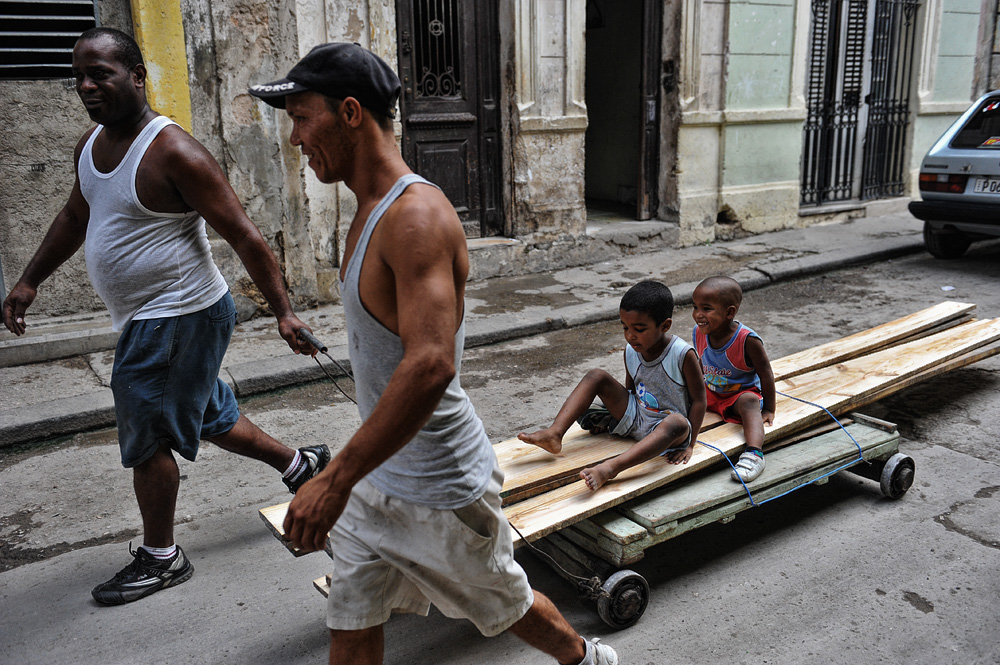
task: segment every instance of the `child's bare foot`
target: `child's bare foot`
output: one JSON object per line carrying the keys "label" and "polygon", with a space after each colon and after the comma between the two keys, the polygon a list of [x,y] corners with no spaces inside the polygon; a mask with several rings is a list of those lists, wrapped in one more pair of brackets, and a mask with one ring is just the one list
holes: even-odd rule
{"label": "child's bare foot", "polygon": [[558,454],[562,448],[562,437],[550,428],[537,431],[529,434],[522,432],[517,435],[517,438],[525,442],[539,447],[553,454]]}
{"label": "child's bare foot", "polygon": [[606,462],[597,465],[593,467],[585,468],[580,472],[580,476],[585,482],[590,490],[595,491],[601,487],[616,475]]}

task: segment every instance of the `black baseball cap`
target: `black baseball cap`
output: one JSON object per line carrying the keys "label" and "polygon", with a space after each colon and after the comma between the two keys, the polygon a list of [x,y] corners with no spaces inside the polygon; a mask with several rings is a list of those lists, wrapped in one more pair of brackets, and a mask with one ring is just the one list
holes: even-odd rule
{"label": "black baseball cap", "polygon": [[393,118],[401,87],[398,76],[380,57],[356,43],[328,43],[316,46],[291,69],[285,78],[275,81],[250,87],[249,92],[273,107],[285,109],[287,95],[311,90],[336,99],[354,97],[362,106]]}

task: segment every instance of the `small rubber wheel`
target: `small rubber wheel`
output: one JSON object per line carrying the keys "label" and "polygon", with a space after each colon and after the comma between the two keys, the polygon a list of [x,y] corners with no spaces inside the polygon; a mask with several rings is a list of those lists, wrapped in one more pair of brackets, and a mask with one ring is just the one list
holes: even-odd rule
{"label": "small rubber wheel", "polygon": [[598,601],[598,614],[603,621],[613,628],[620,629],[634,625],[645,611],[649,600],[649,587],[647,581],[639,574],[629,570],[622,570],[611,575],[602,585],[602,589],[607,595],[602,594]]}
{"label": "small rubber wheel", "polygon": [[880,488],[884,496],[893,499],[897,499],[903,496],[912,485],[914,477],[915,467],[914,459],[901,453],[895,453],[886,463],[882,471],[880,479]]}

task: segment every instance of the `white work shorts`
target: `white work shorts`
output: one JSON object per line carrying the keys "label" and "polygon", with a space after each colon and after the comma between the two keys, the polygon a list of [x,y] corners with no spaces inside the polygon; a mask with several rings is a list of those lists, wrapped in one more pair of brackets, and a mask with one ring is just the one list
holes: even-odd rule
{"label": "white work shorts", "polygon": [[386,496],[364,479],[355,486],[344,512],[331,531],[330,540],[334,563],[330,588],[327,623],[333,630],[358,630],[384,624],[392,612],[427,614],[431,602],[447,617],[469,619],[485,637],[499,634],[522,618],[535,600],[523,569],[514,560],[510,528],[502,512],[499,494],[504,475],[497,465],[484,495],[468,506],[454,510],[437,510]]}

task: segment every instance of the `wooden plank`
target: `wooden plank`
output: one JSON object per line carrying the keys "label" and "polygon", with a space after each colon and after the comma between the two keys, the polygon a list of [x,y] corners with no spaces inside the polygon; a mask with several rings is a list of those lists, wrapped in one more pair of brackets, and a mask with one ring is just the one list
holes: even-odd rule
{"label": "wooden plank", "polygon": [[975,304],[946,301],[926,309],[828,343],[819,345],[772,361],[772,369],[776,380],[789,378],[879,350],[905,340],[910,341],[920,338],[932,330],[939,331],[966,321],[975,309]]}
{"label": "wooden plank", "polygon": [[[577,481],[580,470],[620,454],[631,445],[632,441],[607,434],[591,435],[575,423],[564,436],[562,452],[555,455],[514,438],[497,443],[494,448],[505,474],[501,497],[505,506]],[[934,306],[853,335],[772,361],[776,381],[796,376],[826,365],[833,364],[883,348],[905,338],[913,339],[943,326],[956,326],[967,319],[975,308],[974,304],[946,301]],[[723,423],[716,414],[707,414],[702,426],[702,433]]]}
{"label": "wooden plank", "polygon": [[[650,547],[710,523],[719,522],[727,523],[733,520],[738,513],[751,507],[750,502],[745,493],[724,504],[719,505],[704,512],[666,523],[663,527],[656,529],[650,539]],[[856,457],[852,455],[845,458],[832,460],[823,465],[814,467],[806,473],[789,478],[754,493],[754,501],[759,503],[781,495],[794,489],[802,483],[815,481],[815,485],[828,482],[828,475]],[[898,441],[894,439],[877,444],[866,452],[874,457],[889,456],[898,451]]]}
{"label": "wooden plank", "polygon": [[[681,483],[677,487],[648,494],[619,508],[620,513],[645,529],[654,530],[669,522],[675,522],[724,502],[747,497],[741,484],[731,481],[728,467],[711,476],[700,476],[689,483]],[[815,468],[833,463],[842,463],[859,456],[858,448],[846,434],[838,428],[836,432],[829,432],[812,438],[806,443],[786,447],[768,454],[765,474],[749,487],[755,495],[765,489]],[[845,427],[865,452],[888,440],[898,441],[899,436],[861,424],[852,424]],[[716,480],[706,482],[709,477]]]}
{"label": "wooden plank", "polygon": [[[979,349],[1000,340],[1000,319],[966,323],[948,331],[778,382],[778,390],[820,405],[836,413],[845,413],[909,385],[920,376],[928,376],[950,360],[963,361]],[[627,470],[596,492],[589,491],[581,480],[507,507],[505,513],[512,524],[529,540],[540,537],[704,468],[720,460],[719,453],[704,446],[696,446],[692,459],[685,465],[670,465],[659,457]],[[765,431],[765,444],[829,418],[823,410],[780,396],[774,426]],[[700,439],[719,448],[728,456],[740,450],[744,444],[741,426],[726,423],[704,433]],[[522,536],[514,533],[515,545],[519,544]],[[998,350],[982,350],[982,354],[996,353]]]}
{"label": "wooden plank", "polygon": [[[648,548],[701,526],[729,518],[752,506],[743,487],[730,480],[728,467],[718,471],[654,491],[558,531],[568,536],[577,547],[595,554],[616,567],[629,565],[640,559]],[[783,493],[803,483],[812,481],[858,458],[858,447],[838,428],[837,432],[811,436],[807,444],[786,448],[768,455],[767,472],[753,489],[754,499],[758,503]],[[848,429],[862,448],[865,460],[886,457],[898,451],[898,432],[861,424],[850,424]],[[615,524],[613,529],[600,528],[603,523]]]}
{"label": "wooden plank", "polygon": [[289,501],[279,504],[259,509],[258,512],[265,524],[271,532],[291,553],[297,557],[302,556],[307,553],[293,546],[286,537],[283,528],[283,524],[289,504]]}
{"label": "wooden plank", "polygon": [[315,579],[313,582],[314,587],[325,597],[329,596],[331,578],[329,574],[328,575]]}

